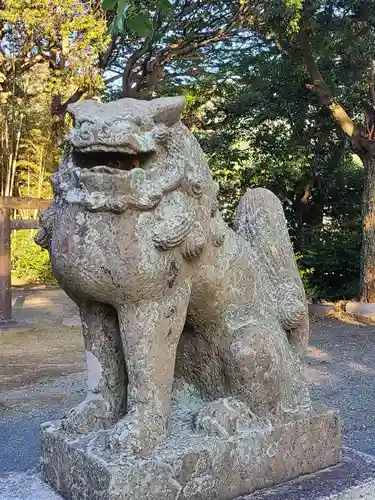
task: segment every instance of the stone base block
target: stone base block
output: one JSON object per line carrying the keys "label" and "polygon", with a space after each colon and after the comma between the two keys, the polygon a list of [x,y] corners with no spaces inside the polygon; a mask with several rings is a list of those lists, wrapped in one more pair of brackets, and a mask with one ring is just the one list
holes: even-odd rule
{"label": "stone base block", "polygon": [[337,465],[316,473],[296,479],[271,489],[266,489],[246,496],[242,496],[236,500],[375,500],[375,457],[364,454],[348,448],[343,448],[343,456],[341,462]]}
{"label": "stone base block", "polygon": [[168,438],[147,457],[123,456],[110,452],[108,445],[108,432],[101,431],[82,438],[69,436],[61,430],[59,422],[52,422],[42,425],[42,478],[67,500],[232,500],[239,496],[332,466],[340,461],[340,422],[338,412],[317,405],[311,412],[291,415],[283,422],[255,420],[250,426],[225,437],[208,435],[203,431],[197,432],[192,429],[192,415],[177,412],[171,419],[171,425]]}
{"label": "stone base block", "polygon": [[[343,448],[343,456],[339,464],[306,476],[291,481],[270,489],[266,489],[244,496],[239,497],[235,500],[375,500],[375,457],[370,456],[353,450]],[[28,472],[0,474],[0,500],[64,500],[61,496],[52,491],[35,471]]]}
{"label": "stone base block", "polygon": [[373,319],[375,319],[375,304],[373,303],[347,302],[346,307],[346,312],[351,314],[355,314]]}

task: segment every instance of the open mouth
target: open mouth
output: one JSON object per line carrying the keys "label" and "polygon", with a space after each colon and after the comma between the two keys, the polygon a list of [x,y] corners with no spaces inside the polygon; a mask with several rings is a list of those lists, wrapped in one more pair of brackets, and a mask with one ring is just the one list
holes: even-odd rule
{"label": "open mouth", "polygon": [[144,168],[152,155],[152,152],[135,154],[120,152],[94,151],[87,152],[76,150],[73,154],[75,164],[81,169],[85,169],[89,170],[93,173],[98,173],[117,174],[120,172],[127,172],[137,168]]}

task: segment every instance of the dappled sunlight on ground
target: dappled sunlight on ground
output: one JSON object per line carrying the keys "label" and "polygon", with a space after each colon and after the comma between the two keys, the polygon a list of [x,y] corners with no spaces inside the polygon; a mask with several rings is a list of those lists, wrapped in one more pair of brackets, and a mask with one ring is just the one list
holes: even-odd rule
{"label": "dappled sunlight on ground", "polygon": [[306,371],[309,384],[316,384],[324,385],[328,383],[335,384],[340,383],[340,377],[332,374],[327,371],[323,371],[321,368],[319,369],[311,367],[308,367]]}
{"label": "dappled sunlight on ground", "polygon": [[33,329],[21,333],[11,330],[0,335],[0,363],[1,369],[0,391],[12,388],[16,388],[38,382],[46,378],[51,378],[79,371],[84,370],[83,341],[79,328],[68,328],[61,325],[63,317],[70,316],[76,312],[76,307],[71,301],[61,290],[56,289],[42,290],[17,291],[13,292],[13,316],[19,320],[31,320]]}
{"label": "dappled sunlight on ground", "polygon": [[306,372],[313,399],[340,410],[343,423],[342,431],[344,444],[369,454],[375,454],[375,354],[375,325],[366,325],[349,317],[345,314],[343,320],[328,318],[312,318],[310,344],[305,355]]}
{"label": "dappled sunlight on ground", "polygon": [[322,350],[310,345],[307,348],[306,356],[310,359],[313,359],[321,361],[326,360],[328,361],[331,357],[330,356],[327,352],[323,351]]}

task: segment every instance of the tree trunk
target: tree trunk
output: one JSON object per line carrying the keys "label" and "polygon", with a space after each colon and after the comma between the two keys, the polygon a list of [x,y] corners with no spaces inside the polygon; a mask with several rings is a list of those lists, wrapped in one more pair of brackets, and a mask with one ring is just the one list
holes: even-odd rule
{"label": "tree trunk", "polygon": [[362,159],[365,169],[365,178],[362,203],[363,236],[361,258],[361,269],[360,286],[361,302],[370,303],[375,303],[375,149],[371,148],[367,154]]}
{"label": "tree trunk", "polygon": [[10,189],[9,196],[13,196],[14,185],[16,173],[18,156],[21,137],[23,120],[25,115],[21,113],[19,121],[19,124],[16,137],[15,140],[14,150],[12,153],[12,161],[10,165],[11,174],[10,183]]}

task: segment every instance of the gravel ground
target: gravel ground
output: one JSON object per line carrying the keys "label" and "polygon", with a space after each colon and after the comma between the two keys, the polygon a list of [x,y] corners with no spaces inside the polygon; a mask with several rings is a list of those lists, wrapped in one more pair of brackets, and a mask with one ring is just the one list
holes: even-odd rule
{"label": "gravel ground", "polygon": [[[29,294],[17,292],[18,304],[15,310],[17,318],[28,319],[33,318],[35,329],[24,334],[8,333],[0,337],[0,365],[2,369],[0,380],[0,473],[24,471],[37,465],[40,453],[39,426],[41,422],[60,417],[70,408],[82,399],[84,394],[84,364],[82,339],[78,328],[68,328],[61,325],[64,316],[75,314],[75,308],[63,292],[45,290]],[[313,398],[341,411],[343,423],[343,443],[349,447],[375,456],[375,326],[366,326],[353,322],[323,319],[312,321],[310,344],[306,358],[307,374]]]}
{"label": "gravel ground", "polygon": [[13,293],[13,313],[16,320],[26,320],[32,323],[33,329],[23,332],[9,331],[0,335],[0,473],[26,470],[37,465],[40,454],[39,426],[42,422],[61,417],[65,411],[83,399],[84,368],[83,342],[79,327],[71,328],[62,325],[63,318],[71,318],[76,312],[76,307],[68,297],[59,289],[34,288],[25,290],[16,289]]}
{"label": "gravel ground", "polygon": [[343,424],[342,430],[343,436],[343,442],[346,446],[370,455],[375,455],[375,330],[374,326],[347,323],[339,321],[324,320],[312,324],[310,345],[307,358],[307,374],[313,398],[329,406],[340,410]]}
{"label": "gravel ground", "polygon": [[40,424],[46,421],[61,418],[65,412],[84,398],[84,373],[80,373],[64,376],[36,386],[1,392],[1,398],[3,411],[0,410],[0,473],[19,471],[24,471],[34,467],[38,464],[40,453],[40,437],[39,428]]}

